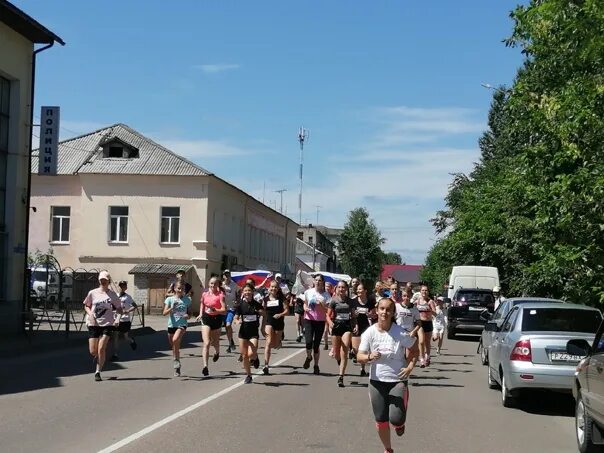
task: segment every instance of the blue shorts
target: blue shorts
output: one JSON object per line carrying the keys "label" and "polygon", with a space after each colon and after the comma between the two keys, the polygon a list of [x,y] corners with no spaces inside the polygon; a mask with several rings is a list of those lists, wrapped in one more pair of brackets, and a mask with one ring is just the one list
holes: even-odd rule
{"label": "blue shorts", "polygon": [[225,324],[232,324],[232,323],[234,319],[235,313],[234,309],[228,309],[224,320]]}

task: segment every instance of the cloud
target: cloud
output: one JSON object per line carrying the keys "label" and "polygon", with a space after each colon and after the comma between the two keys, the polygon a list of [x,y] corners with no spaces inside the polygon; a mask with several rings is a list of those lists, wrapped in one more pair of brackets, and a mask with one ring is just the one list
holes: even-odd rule
{"label": "cloud", "polygon": [[226,71],[231,70],[235,70],[240,68],[240,64],[203,64],[201,65],[196,65],[195,67],[202,70],[205,74],[217,73]]}

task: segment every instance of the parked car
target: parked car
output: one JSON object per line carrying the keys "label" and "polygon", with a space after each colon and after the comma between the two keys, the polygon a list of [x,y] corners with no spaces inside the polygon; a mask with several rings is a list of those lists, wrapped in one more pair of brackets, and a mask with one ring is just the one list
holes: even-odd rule
{"label": "parked car", "polygon": [[493,342],[489,349],[489,360],[487,375],[489,388],[501,387],[502,404],[506,407],[513,407],[521,389],[546,389],[572,392],[573,378],[576,366],[583,356],[566,353],[568,340],[581,339],[592,342],[602,320],[601,312],[595,308],[575,304],[545,303],[527,304],[516,305],[508,314],[494,336]]}
{"label": "parked car", "polygon": [[484,327],[486,321],[485,317],[480,315],[485,311],[493,312],[494,306],[494,299],[492,290],[488,289],[465,288],[461,288],[456,291],[447,311],[447,338],[453,339],[457,333],[461,332],[476,333],[480,333]]}
{"label": "parked car", "polygon": [[601,323],[592,345],[583,339],[571,339],[567,344],[567,354],[574,356],[586,356],[577,367],[574,378],[572,391],[576,402],[575,411],[575,430],[578,448],[581,453],[599,452],[604,450],[604,341],[602,337],[604,332],[604,323]]}
{"label": "parked car", "polygon": [[564,301],[555,299],[531,297],[520,297],[516,298],[510,298],[503,301],[495,311],[493,314],[484,311],[481,315],[487,321],[481,335],[480,346],[481,361],[484,366],[488,363],[488,351],[493,341],[495,334],[502,324],[504,319],[511,310],[517,305],[529,303],[563,303]]}

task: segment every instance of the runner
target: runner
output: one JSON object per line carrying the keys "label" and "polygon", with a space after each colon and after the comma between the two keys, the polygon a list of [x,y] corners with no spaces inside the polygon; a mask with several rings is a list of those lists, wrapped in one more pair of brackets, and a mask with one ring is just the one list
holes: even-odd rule
{"label": "runner", "polygon": [[384,291],[385,291],[384,283],[383,282],[378,280],[375,284],[374,289],[374,295],[376,302],[376,303],[380,301],[381,298],[385,297]]}
{"label": "runner", "polygon": [[[331,331],[328,323],[325,320],[325,325],[323,337],[324,343],[324,350],[329,350],[329,356],[332,357],[334,356],[334,351],[333,344],[332,345],[331,351],[329,347],[329,338]],[[329,295],[330,299],[334,294],[334,285],[330,282],[325,282],[325,290]]]}
{"label": "runner", "polygon": [[420,367],[429,366],[430,362],[431,342],[430,342],[433,329],[433,317],[436,312],[434,301],[430,298],[428,288],[426,285],[422,285],[420,292],[420,297],[416,305],[420,315],[422,327],[419,333],[423,342],[421,340],[419,345],[420,355]]}
{"label": "runner", "polygon": [[434,331],[433,329],[432,341],[438,341],[437,348],[437,355],[440,355],[445,332],[447,319],[446,317],[446,313],[444,309],[444,299],[442,296],[438,296],[436,302],[436,313],[434,317],[433,323]]}
{"label": "runner", "polygon": [[259,333],[259,316],[262,312],[262,304],[254,300],[254,288],[253,284],[246,284],[242,290],[242,299],[236,306],[235,311],[236,315],[235,320],[237,324],[241,324],[239,331],[239,336],[240,352],[243,358],[243,365],[246,373],[245,384],[251,384],[252,380],[250,363],[252,363],[255,369],[259,367],[259,361],[257,353]]}
{"label": "runner", "polygon": [[136,350],[137,344],[134,338],[129,336],[132,322],[132,314],[137,307],[137,305],[129,294],[127,294],[127,281],[120,281],[118,285],[120,289],[119,298],[121,302],[122,314],[118,316],[119,322],[118,329],[114,331],[113,340],[114,338],[113,347],[114,354],[111,360],[118,360],[118,354],[120,336],[123,336],[124,340],[128,341],[132,350]]}
{"label": "runner", "polygon": [[236,349],[235,342],[234,344],[232,325],[239,287],[231,278],[230,270],[227,269],[223,271],[223,277],[222,286],[225,296],[225,302],[227,309],[227,311],[224,322],[227,337],[229,345],[227,348],[226,352],[230,353]]}
{"label": "runner", "polygon": [[304,299],[299,297],[292,293],[290,293],[291,301],[294,305],[294,313],[296,321],[297,331],[297,337],[296,341],[299,343],[301,342],[304,334],[304,329],[303,325],[304,317]]}
{"label": "runner", "polygon": [[83,302],[84,308],[87,314],[86,318],[89,334],[89,351],[96,363],[96,369],[94,375],[95,381],[101,381],[102,379],[100,374],[105,362],[107,346],[114,330],[114,325],[116,322],[114,312],[122,314],[121,302],[116,293],[108,288],[112,278],[106,270],[99,273],[99,287],[89,291]]}
{"label": "runner", "polygon": [[344,387],[344,377],[346,370],[350,345],[353,320],[353,315],[351,301],[348,295],[349,291],[348,284],[342,280],[337,283],[335,294],[330,301],[326,319],[332,333],[332,342],[334,351],[334,355],[339,367],[339,375],[337,383],[339,387]]}
{"label": "runner", "polygon": [[[367,291],[364,284],[360,283],[357,286],[357,296],[353,301],[353,307],[356,317],[356,324],[353,330],[352,337],[351,358],[355,364],[357,362],[356,355],[358,352],[362,334],[370,327],[370,320],[375,314],[375,300],[372,298],[368,298]],[[367,376],[365,364],[361,364],[361,371],[360,375],[363,377]]]}
{"label": "runner", "polygon": [[222,317],[226,312],[226,305],[224,299],[224,294],[220,289],[219,277],[215,276],[210,279],[208,290],[202,294],[200,308],[200,314],[196,319],[202,321],[202,327],[201,327],[203,343],[202,356],[204,366],[202,372],[204,376],[209,376],[208,361],[210,345],[214,347],[215,351],[212,362],[216,362],[220,356],[220,336],[222,324]]}
{"label": "runner", "polygon": [[401,296],[401,302],[396,305],[396,323],[404,329],[410,336],[417,337],[421,327],[421,319],[419,311],[411,302],[408,292],[403,292]]}
{"label": "runner", "polygon": [[174,376],[178,378],[181,374],[180,346],[188,325],[189,310],[192,303],[190,298],[184,294],[184,287],[181,283],[177,283],[174,287],[174,295],[167,297],[164,304],[163,315],[165,316],[169,315],[167,328],[169,344],[172,350],[174,359],[173,360]]}
{"label": "runner", "polygon": [[350,298],[352,299],[356,299],[357,295],[357,290],[360,283],[360,281],[357,277],[353,277],[351,280],[350,289]]}
{"label": "runner", "polygon": [[319,274],[314,277],[314,287],[305,291],[304,296],[304,325],[307,356],[304,363],[303,368],[308,369],[314,357],[314,363],[313,372],[318,375],[320,372],[319,364],[320,354],[320,345],[323,335],[325,327],[326,311],[330,296],[325,290],[325,281],[323,275]]}
{"label": "runner", "polygon": [[280,273],[276,273],[275,276],[275,281],[276,281],[284,296],[285,296],[289,295],[290,291],[290,290],[287,284],[282,280],[282,276]]}
{"label": "runner", "polygon": [[272,348],[280,347],[281,343],[284,326],[284,318],[289,311],[289,305],[277,281],[271,281],[269,288],[269,295],[264,299],[263,306],[264,310],[263,323],[263,328],[266,333],[265,349],[263,373],[269,375],[269,366]]}
{"label": "runner", "polygon": [[413,359],[417,357],[416,339],[410,336],[392,320],[395,312],[394,302],[386,297],[378,302],[378,322],[367,329],[362,336],[357,358],[360,363],[371,363],[369,386],[369,395],[375,418],[379,437],[385,449],[385,453],[392,453],[389,421],[394,428],[398,436],[404,435],[409,393],[407,381],[413,369],[413,362],[407,362],[405,350],[409,349],[409,357]]}

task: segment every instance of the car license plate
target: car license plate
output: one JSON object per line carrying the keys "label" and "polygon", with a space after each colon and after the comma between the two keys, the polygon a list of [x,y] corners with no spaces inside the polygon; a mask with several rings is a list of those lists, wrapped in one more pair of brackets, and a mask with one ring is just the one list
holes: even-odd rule
{"label": "car license plate", "polygon": [[550,352],[550,360],[553,361],[562,361],[575,362],[579,362],[583,357],[575,355],[573,355],[563,352]]}
{"label": "car license plate", "polygon": [[472,311],[483,311],[484,309],[483,307],[479,306],[469,306],[469,310]]}

